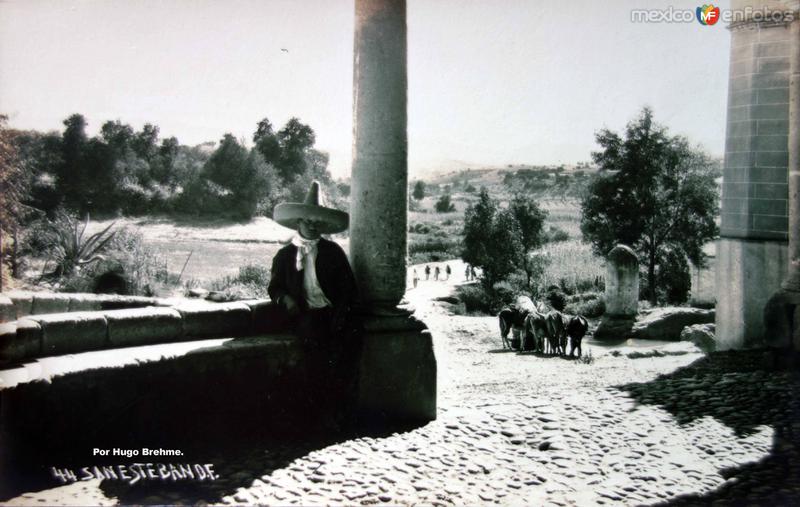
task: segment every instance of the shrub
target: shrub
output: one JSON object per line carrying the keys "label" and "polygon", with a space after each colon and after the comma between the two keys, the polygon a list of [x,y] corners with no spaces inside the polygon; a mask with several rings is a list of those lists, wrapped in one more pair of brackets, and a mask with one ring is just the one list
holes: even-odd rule
{"label": "shrub", "polygon": [[455,205],[451,201],[451,196],[448,194],[443,194],[435,204],[435,210],[439,213],[446,213],[455,211]]}
{"label": "shrub", "polygon": [[239,267],[237,275],[231,276],[226,276],[212,282],[210,287],[214,291],[222,292],[219,299],[229,301],[259,298],[267,298],[268,294],[267,290],[270,279],[270,269],[263,266],[251,264]]}
{"label": "shrub", "polygon": [[565,306],[564,311],[565,312],[571,315],[581,315],[587,318],[600,318],[605,312],[605,304],[604,299],[596,294],[588,294],[589,298],[579,297],[587,295],[581,295],[573,302],[571,302]]}
{"label": "shrub", "polygon": [[557,286],[553,286],[549,288],[545,298],[549,304],[552,308],[559,311],[563,311],[566,305],[566,301],[567,297],[565,293]]}
{"label": "shrub", "polygon": [[556,226],[551,225],[545,234],[545,241],[551,243],[567,241],[570,239],[569,234],[564,230]]}

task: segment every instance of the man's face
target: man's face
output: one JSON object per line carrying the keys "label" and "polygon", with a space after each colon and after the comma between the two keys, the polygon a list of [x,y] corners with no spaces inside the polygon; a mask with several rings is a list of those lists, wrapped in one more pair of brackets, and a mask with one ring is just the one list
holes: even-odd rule
{"label": "man's face", "polygon": [[319,227],[320,223],[318,221],[306,219],[299,219],[298,222],[298,231],[303,238],[312,240],[317,239],[320,237]]}

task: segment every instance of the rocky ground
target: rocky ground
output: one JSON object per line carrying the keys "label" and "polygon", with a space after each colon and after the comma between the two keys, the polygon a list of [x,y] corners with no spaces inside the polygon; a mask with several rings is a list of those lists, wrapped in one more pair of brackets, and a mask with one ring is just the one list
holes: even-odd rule
{"label": "rocky ground", "polygon": [[108,503],[203,503],[292,505],[362,504],[441,505],[674,505],[792,505],[800,503],[800,399],[791,395],[800,391],[797,369],[775,368],[780,359],[767,352],[717,353],[706,357],[690,344],[627,344],[607,348],[590,340],[584,343],[584,361],[502,351],[494,318],[451,315],[446,303],[432,301],[449,293],[458,276],[448,282],[422,281],[407,297],[433,333],[439,370],[439,417],[423,427],[347,437],[319,436],[297,441],[250,443],[239,448],[225,448],[210,458],[222,478],[190,489],[121,487],[120,483],[92,481],[23,494],[7,504]]}

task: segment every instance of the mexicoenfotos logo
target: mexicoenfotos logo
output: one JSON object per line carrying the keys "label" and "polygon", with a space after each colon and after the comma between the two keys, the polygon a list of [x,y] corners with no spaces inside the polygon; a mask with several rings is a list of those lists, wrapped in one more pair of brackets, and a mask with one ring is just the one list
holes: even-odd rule
{"label": "mexicoenfotos logo", "polygon": [[719,7],[714,7],[712,3],[708,5],[705,4],[700,7],[696,7],[696,15],[698,22],[702,25],[706,26],[715,24],[719,21],[720,17],[720,11]]}

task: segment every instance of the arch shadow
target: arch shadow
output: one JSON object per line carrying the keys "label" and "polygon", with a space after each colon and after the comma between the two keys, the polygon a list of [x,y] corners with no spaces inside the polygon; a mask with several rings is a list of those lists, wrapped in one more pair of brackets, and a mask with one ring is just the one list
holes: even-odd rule
{"label": "arch shadow", "polygon": [[641,404],[657,405],[671,413],[680,425],[684,425],[703,417],[712,417],[732,429],[737,436],[743,437],[755,432],[759,426],[765,425],[774,429],[773,444],[768,455],[757,462],[724,470],[720,473],[728,480],[721,488],[706,494],[685,495],[657,505],[684,506],[707,505],[800,505],[800,398],[796,397],[800,390],[800,363],[796,354],[788,351],[761,349],[755,350],[718,352],[707,355],[684,367],[646,383],[634,383],[616,386]]}

